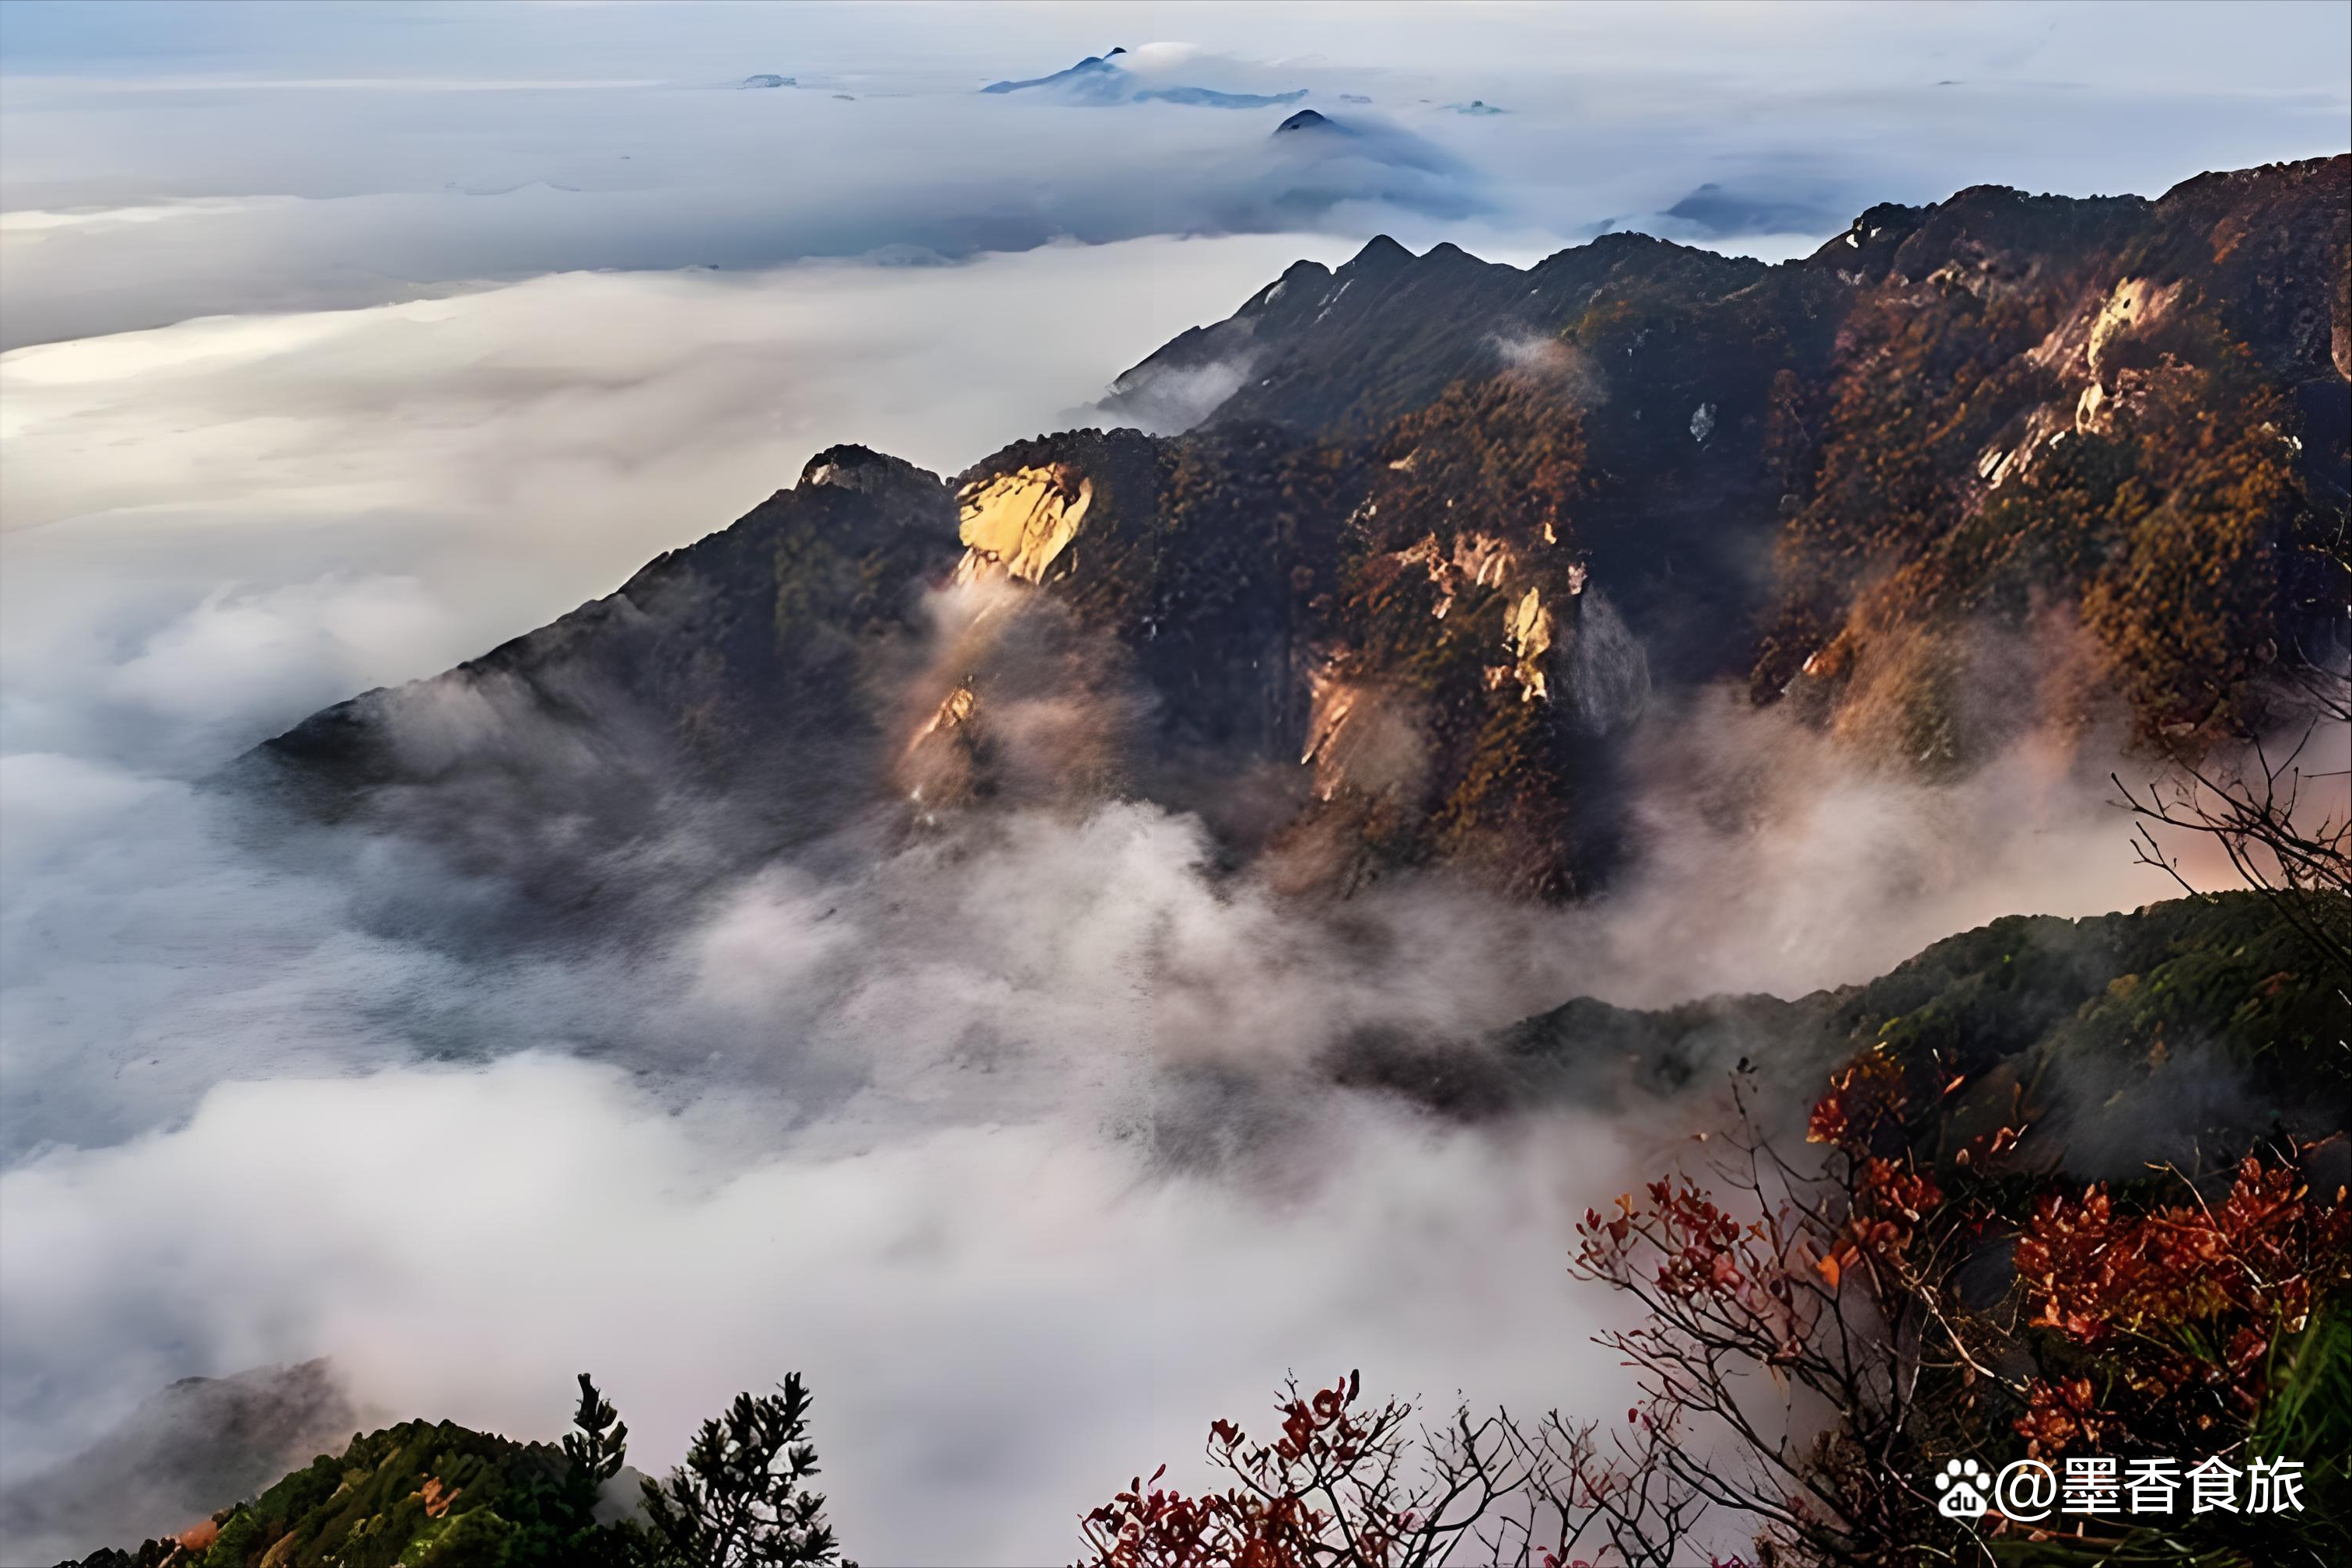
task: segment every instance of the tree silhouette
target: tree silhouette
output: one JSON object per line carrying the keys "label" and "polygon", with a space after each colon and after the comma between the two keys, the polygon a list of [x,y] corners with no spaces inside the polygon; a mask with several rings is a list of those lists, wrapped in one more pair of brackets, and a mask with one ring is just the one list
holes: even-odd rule
{"label": "tree silhouette", "polygon": [[643,1482],[644,1508],[655,1563],[679,1568],[794,1568],[841,1563],[838,1544],[824,1517],[824,1497],[804,1486],[819,1471],[815,1448],[806,1438],[810,1395],[798,1373],[791,1373],[774,1395],[739,1394],[725,1413],[702,1424],[681,1466],[663,1483]]}

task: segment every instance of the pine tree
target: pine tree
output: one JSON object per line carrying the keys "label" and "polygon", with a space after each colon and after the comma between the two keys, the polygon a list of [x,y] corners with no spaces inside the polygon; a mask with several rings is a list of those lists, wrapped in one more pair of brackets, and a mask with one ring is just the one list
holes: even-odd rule
{"label": "pine tree", "polygon": [[655,1561],[671,1568],[853,1568],[841,1563],[837,1542],[823,1514],[824,1497],[805,1489],[805,1480],[818,1473],[817,1454],[806,1436],[810,1397],[799,1374],[793,1373],[772,1396],[740,1394],[723,1415],[704,1422],[680,1467],[663,1483],[644,1481],[644,1510]]}

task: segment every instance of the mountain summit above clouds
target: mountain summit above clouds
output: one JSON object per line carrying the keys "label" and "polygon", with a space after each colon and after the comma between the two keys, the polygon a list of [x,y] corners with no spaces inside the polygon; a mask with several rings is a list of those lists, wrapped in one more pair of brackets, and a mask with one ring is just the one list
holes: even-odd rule
{"label": "mountain summit above clouds", "polygon": [[1711,689],[1782,710],[1858,756],[1926,778],[1956,776],[2037,727],[2069,735],[2112,716],[2162,750],[2190,751],[2263,719],[2283,650],[2343,646],[2340,517],[2352,477],[2347,171],[2342,157],[2195,178],[2159,199],[2052,197],[1979,186],[1927,207],[1876,206],[1810,258],[1776,266],[1612,234],[1519,270],[1442,245],[1418,257],[1383,237],[1336,269],[1301,261],[1222,321],[1183,333],[1118,379],[1105,424],[1018,442],[946,480],[858,447],[837,447],[733,526],[652,563],[614,594],[441,677],[341,703],[259,749],[247,768],[322,811],[439,838],[555,909],[598,908],[593,849],[633,843],[687,808],[728,822],[746,854],[805,853],[851,824],[905,834],[1009,805],[1144,797],[1201,816],[1226,854],[1295,887],[1342,890],[1403,868],[1435,868],[1551,898],[1591,889],[1632,849],[1622,772],[1633,739],[1662,744]]}
{"label": "mountain summit above clouds", "polygon": [[1118,68],[1112,64],[1113,58],[1126,55],[1125,47],[1114,47],[1105,56],[1089,56],[1071,67],[1042,77],[1018,80],[1000,80],[980,89],[987,94],[1004,94],[1043,88],[1063,88],[1076,84],[1087,84],[1089,91],[1094,84],[1105,82],[1116,77]]}
{"label": "mountain summit above clouds", "polygon": [[1039,78],[997,81],[980,89],[982,93],[999,95],[1031,91],[1063,101],[1096,105],[1152,102],[1227,109],[1265,108],[1295,102],[1307,96],[1305,89],[1273,94],[1228,91],[1155,79],[1132,70],[1122,59],[1129,55],[1125,47],[1114,47],[1104,56],[1090,56],[1066,68]]}

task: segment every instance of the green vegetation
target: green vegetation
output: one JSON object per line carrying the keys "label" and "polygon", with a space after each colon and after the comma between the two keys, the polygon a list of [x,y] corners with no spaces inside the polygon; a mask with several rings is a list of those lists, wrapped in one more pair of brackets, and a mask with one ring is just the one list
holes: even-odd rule
{"label": "green vegetation", "polygon": [[682,1466],[663,1481],[642,1479],[635,1509],[614,1489],[625,1463],[627,1428],[583,1373],[573,1431],[559,1446],[519,1443],[445,1423],[411,1422],[358,1437],[340,1455],[323,1455],[252,1500],[229,1508],[176,1539],[151,1541],[135,1551],[100,1551],[79,1568],[828,1568],[844,1563],[824,1515],[824,1497],[807,1489],[819,1466],[806,1430],[811,1396],[796,1373],[772,1395],[740,1394],[723,1415],[703,1424]]}

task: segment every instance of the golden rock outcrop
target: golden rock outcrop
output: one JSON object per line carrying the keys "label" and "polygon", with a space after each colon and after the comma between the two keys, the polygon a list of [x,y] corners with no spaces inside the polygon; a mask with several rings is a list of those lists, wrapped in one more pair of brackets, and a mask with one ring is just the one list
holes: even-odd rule
{"label": "golden rock outcrop", "polygon": [[1025,468],[966,485],[958,497],[961,510],[960,537],[967,550],[958,573],[959,580],[969,581],[996,574],[1035,584],[1044,582],[1047,570],[1066,552],[1081,532],[1094,496],[1093,481],[1066,464],[1046,468]]}

